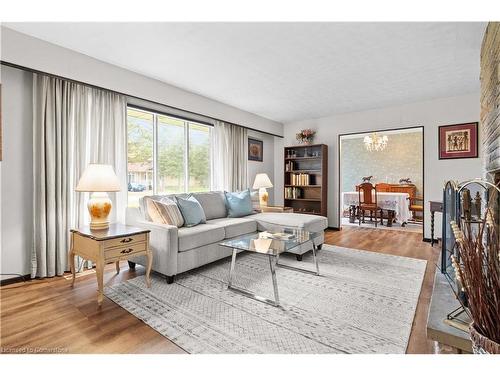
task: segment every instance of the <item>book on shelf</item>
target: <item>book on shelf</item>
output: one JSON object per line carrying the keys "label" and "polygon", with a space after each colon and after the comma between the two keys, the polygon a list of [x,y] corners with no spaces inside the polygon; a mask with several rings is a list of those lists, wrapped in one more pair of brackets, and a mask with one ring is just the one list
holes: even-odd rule
{"label": "book on shelf", "polygon": [[289,171],[293,171],[294,167],[294,163],[292,161],[288,161],[285,165],[285,170],[289,172]]}
{"label": "book on shelf", "polygon": [[285,188],[285,199],[298,199],[302,197],[302,191],[300,188],[294,187],[289,187]]}
{"label": "book on shelf", "polygon": [[306,173],[292,173],[290,177],[290,185],[305,186],[311,185],[310,184],[310,175]]}

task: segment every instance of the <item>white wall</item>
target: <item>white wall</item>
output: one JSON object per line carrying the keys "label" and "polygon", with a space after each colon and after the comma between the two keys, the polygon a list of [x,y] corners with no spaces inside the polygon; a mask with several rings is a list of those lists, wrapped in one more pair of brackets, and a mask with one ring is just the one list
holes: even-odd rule
{"label": "white wall", "polygon": [[152,101],[198,113],[273,134],[283,135],[283,125],[279,123],[202,96],[190,92],[162,82],[101,61],[79,53],[1,26],[1,60],[7,62],[72,79]]}
{"label": "white wall", "polygon": [[[307,120],[285,124],[285,134],[284,145],[290,145],[295,144],[295,133],[305,128],[311,128],[317,130],[316,143],[323,143],[329,145],[329,171],[328,212],[329,226],[338,227],[338,134],[416,126],[424,126],[424,179],[425,201],[425,237],[430,239],[430,225],[429,200],[442,200],[442,189],[444,181],[451,179],[460,181],[481,176],[482,164],[481,158],[472,159],[438,160],[438,126],[443,125],[479,121],[480,108],[479,103],[479,93],[465,95],[415,103],[398,106]],[[278,205],[283,203],[283,182],[280,186],[276,188],[275,198]],[[283,175],[283,162],[278,162],[275,167],[275,175]],[[436,214],[436,235],[440,235],[441,224],[440,215]],[[481,149],[478,156],[482,156]]]}
{"label": "white wall", "polygon": [[[2,91],[2,102],[3,160],[1,164],[2,174],[0,195],[1,203],[1,244],[0,253],[1,273],[12,273],[25,275],[30,273],[30,257],[32,242],[33,201],[32,140],[32,74],[3,66],[1,71]],[[14,276],[2,276],[3,280]]]}
{"label": "white wall", "polygon": [[263,142],[263,162],[252,161],[248,160],[248,183],[250,188],[252,188],[256,174],[261,173],[266,173],[275,187],[267,189],[269,196],[269,205],[273,204],[275,195],[274,191],[276,187],[274,171],[275,163],[274,145],[275,139],[280,139],[273,136],[252,131],[248,131],[248,137],[264,141]]}

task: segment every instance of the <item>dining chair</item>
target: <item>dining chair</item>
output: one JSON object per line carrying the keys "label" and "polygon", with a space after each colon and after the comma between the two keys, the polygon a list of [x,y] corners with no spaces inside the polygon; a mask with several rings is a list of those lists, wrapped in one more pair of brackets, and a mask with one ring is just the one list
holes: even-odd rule
{"label": "dining chair", "polygon": [[380,211],[380,218],[382,226],[383,224],[383,213],[382,209],[378,206],[377,197],[377,188],[372,184],[368,182],[361,184],[357,186],[358,194],[358,217],[359,225],[361,225],[361,216],[362,218],[362,222],[365,223],[365,211],[370,211],[370,219],[372,222],[373,212],[375,213],[375,227],[377,227],[378,221],[378,214]]}
{"label": "dining chair", "polygon": [[[422,197],[414,196],[416,197],[411,197],[407,198],[409,201],[409,209],[412,213],[412,222],[417,223],[422,223],[423,221],[423,199]],[[421,213],[418,215],[417,217],[417,213]]]}

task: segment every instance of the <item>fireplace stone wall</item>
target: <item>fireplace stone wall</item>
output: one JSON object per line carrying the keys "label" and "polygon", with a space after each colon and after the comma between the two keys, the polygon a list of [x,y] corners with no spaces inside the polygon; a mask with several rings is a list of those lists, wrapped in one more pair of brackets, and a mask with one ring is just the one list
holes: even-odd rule
{"label": "fireplace stone wall", "polygon": [[498,182],[500,179],[500,22],[490,22],[487,27],[482,43],[480,64],[481,68],[480,78],[481,84],[481,103],[480,126],[482,130],[482,143],[483,145],[485,177],[492,182]]}

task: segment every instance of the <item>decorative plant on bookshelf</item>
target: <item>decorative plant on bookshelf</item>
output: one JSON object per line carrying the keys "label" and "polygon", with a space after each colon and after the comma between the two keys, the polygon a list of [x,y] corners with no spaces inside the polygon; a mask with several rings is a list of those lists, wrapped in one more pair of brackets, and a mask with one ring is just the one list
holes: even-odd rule
{"label": "decorative plant on bookshelf", "polygon": [[316,133],[314,130],[310,129],[304,129],[302,130],[296,134],[296,138],[300,143],[305,144],[312,144],[314,137]]}
{"label": "decorative plant on bookshelf", "polygon": [[[472,227],[469,220],[462,220],[462,230],[455,221],[450,222],[458,247],[458,255],[451,257],[457,280],[465,295],[465,302],[463,306],[472,321],[470,328],[471,339],[473,344],[473,351],[477,354],[500,354],[500,251],[494,213],[492,207],[488,205],[485,215],[479,222],[477,229]],[[495,198],[489,201],[494,202]]]}

